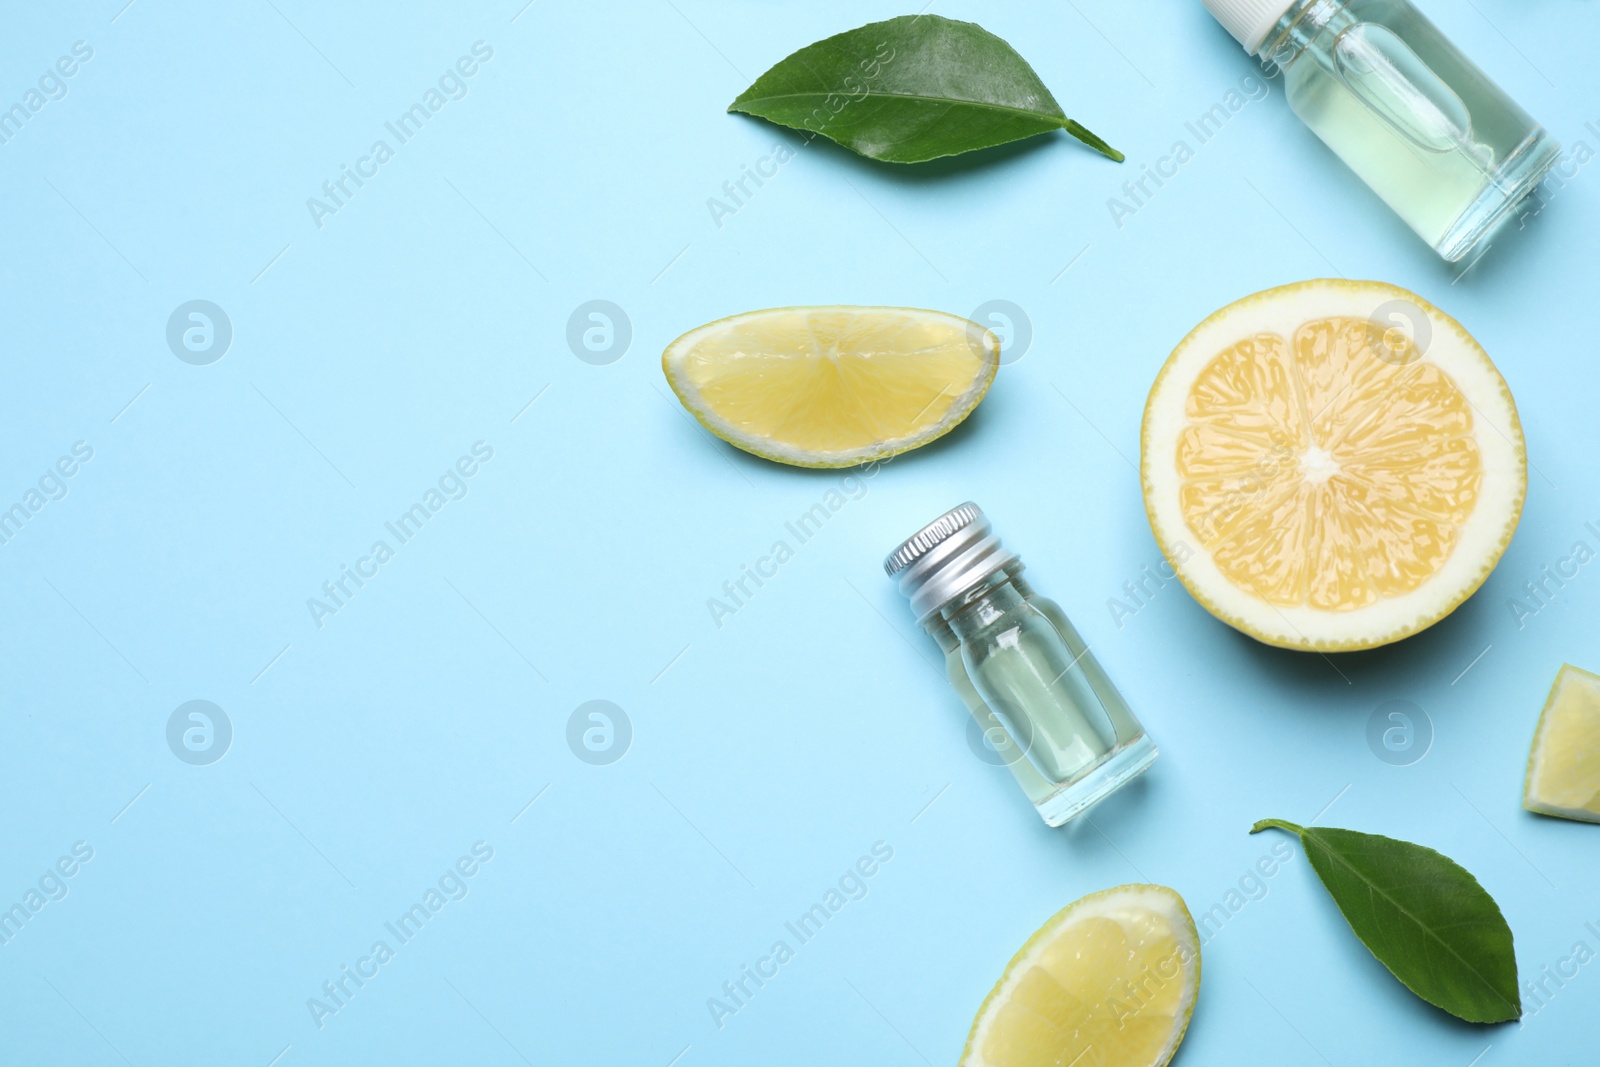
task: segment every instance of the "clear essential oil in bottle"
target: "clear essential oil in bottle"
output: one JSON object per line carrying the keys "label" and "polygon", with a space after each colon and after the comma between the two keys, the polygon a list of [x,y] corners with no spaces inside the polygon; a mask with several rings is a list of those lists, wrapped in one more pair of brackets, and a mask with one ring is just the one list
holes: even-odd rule
{"label": "clear essential oil in bottle", "polygon": [[1476,66],[1408,0],[1202,0],[1207,8],[1247,50],[1283,72],[1287,101],[1302,121],[1448,262],[1459,261],[1483,244],[1519,203],[1535,190],[1559,155],[1560,145]]}
{"label": "clear essential oil in bottle", "polygon": [[909,600],[921,623],[945,653],[946,674],[980,728],[987,750],[1008,767],[1048,826],[1060,826],[1147,769],[1159,752],[1059,606],[1035,592],[1022,577],[1022,560],[1002,546],[981,510],[970,501],[942,515],[899,546],[885,561],[885,570]]}

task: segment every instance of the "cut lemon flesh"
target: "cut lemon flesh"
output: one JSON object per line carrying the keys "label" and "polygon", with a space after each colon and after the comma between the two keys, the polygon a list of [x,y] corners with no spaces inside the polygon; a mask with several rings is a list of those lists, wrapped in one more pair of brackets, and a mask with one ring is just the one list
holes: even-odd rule
{"label": "cut lemon flesh", "polygon": [[1524,807],[1532,812],[1592,822],[1600,822],[1600,676],[1569,665],[1562,665],[1540,717],[1530,754],[1525,786]]}
{"label": "cut lemon flesh", "polygon": [[971,413],[991,385],[998,366],[999,342],[993,333],[963,318],[935,311],[899,308],[831,306],[781,308],[745,313],[702,326],[675,340],[663,354],[663,370],[680,401],[708,430],[737,447],[767,459],[807,467],[846,467],[884,458],[921,446],[954,428]]}
{"label": "cut lemon flesh", "polygon": [[1180,895],[1168,888],[1152,885],[1125,885],[1086,896],[1055,915],[1022,946],[979,1009],[959,1067],[1161,1067],[1173,1057],[1192,1016],[1200,981],[1200,946],[1194,922]]}
{"label": "cut lemon flesh", "polygon": [[1480,346],[1457,322],[1407,290],[1376,282],[1318,280],[1268,290],[1229,305],[1198,326],[1173,352],[1154,384],[1145,410],[1141,467],[1146,507],[1158,542],[1187,587],[1211,613],[1261,641],[1286,647],[1332,651],[1376,647],[1420,631],[1451,612],[1482,583],[1504,552],[1519,519],[1527,483],[1523,435],[1509,388]]}

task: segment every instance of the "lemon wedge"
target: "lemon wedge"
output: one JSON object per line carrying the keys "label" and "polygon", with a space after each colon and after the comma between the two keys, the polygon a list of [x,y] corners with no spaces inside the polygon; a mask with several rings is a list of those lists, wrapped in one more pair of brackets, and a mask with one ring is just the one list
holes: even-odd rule
{"label": "lemon wedge", "polygon": [[979,1009],[959,1067],[1162,1067],[1172,1058],[1192,1017],[1200,982],[1200,946],[1195,924],[1181,897],[1173,889],[1152,885],[1125,885],[1085,896],[1056,914],[1022,946]]}
{"label": "lemon wedge", "polygon": [[1540,717],[1530,753],[1525,784],[1523,808],[1537,813],[1600,823],[1600,676],[1570,665],[1561,666]]}
{"label": "lemon wedge", "polygon": [[1377,647],[1418,632],[1450,613],[1480,586],[1503,554],[1519,520],[1527,486],[1524,438],[1509,388],[1482,348],[1455,320],[1407,290],[1374,281],[1317,280],[1267,290],[1227,306],[1196,327],[1173,352],[1152,386],[1143,421],[1141,470],[1146,508],[1156,539],[1188,590],[1215,616],[1264,643],[1306,650],[1343,651]]}
{"label": "lemon wedge", "polygon": [[950,314],[926,310],[879,307],[824,306],[779,308],[745,313],[704,325],[679,337],[663,353],[663,371],[684,407],[711,433],[756,456],[803,467],[847,467],[887,458],[928,443],[948,432],[967,417],[987,392],[998,368],[999,339],[980,325]]}

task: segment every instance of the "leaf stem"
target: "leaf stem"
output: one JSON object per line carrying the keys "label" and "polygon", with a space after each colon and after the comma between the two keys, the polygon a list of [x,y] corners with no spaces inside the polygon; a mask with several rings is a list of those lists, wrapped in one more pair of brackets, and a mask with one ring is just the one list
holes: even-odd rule
{"label": "leaf stem", "polygon": [[1264,819],[1255,823],[1250,830],[1251,835],[1267,829],[1280,829],[1294,834],[1298,836],[1304,832],[1304,828],[1296,824],[1278,819]]}
{"label": "leaf stem", "polygon": [[1125,161],[1125,155],[1077,122],[1069,118],[1063,121],[1063,129],[1077,139],[1116,162],[1121,162]]}

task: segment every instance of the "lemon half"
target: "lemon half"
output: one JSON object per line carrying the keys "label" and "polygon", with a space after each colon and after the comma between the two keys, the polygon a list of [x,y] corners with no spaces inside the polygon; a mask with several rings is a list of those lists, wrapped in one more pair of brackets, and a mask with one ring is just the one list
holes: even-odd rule
{"label": "lemon half", "polygon": [[1000,343],[993,333],[966,319],[937,311],[881,307],[824,306],[779,308],[745,313],[704,325],[679,337],[663,353],[663,369],[670,385],[687,410],[711,432],[739,448],[770,460],[806,467],[846,467],[887,458],[936,440],[964,420],[986,394],[998,367]]}
{"label": "lemon half", "polygon": [[1377,647],[1420,631],[1451,612],[1482,584],[1504,552],[1518,523],[1526,490],[1526,446],[1510,390],[1482,348],[1456,321],[1406,289],[1370,281],[1316,280],[1267,290],[1226,306],[1195,328],[1172,353],[1153,386],[1144,414],[1141,469],[1146,508],[1156,539],[1189,591],[1215,616],[1263,642],[1290,648],[1341,651]]}
{"label": "lemon half", "polygon": [[1591,822],[1600,822],[1600,676],[1569,665],[1561,666],[1539,720],[1531,750],[1525,783],[1524,808],[1533,812]]}
{"label": "lemon half", "polygon": [[1200,943],[1193,920],[1181,897],[1172,889],[1154,885],[1125,885],[1085,896],[1056,914],[1020,948],[976,1015],[959,1067],[1162,1067],[1173,1057],[1192,1016],[1200,983]]}

